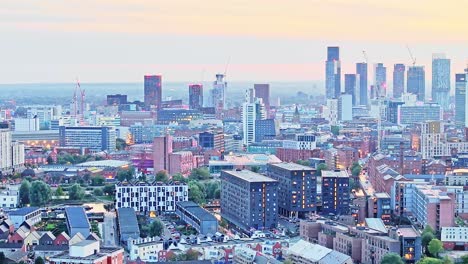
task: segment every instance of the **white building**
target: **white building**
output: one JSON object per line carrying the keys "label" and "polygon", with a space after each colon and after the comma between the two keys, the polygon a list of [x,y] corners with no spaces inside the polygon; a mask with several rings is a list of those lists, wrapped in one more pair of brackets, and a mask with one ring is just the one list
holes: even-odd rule
{"label": "white building", "polygon": [[339,99],[338,102],[338,119],[341,121],[351,121],[352,119],[352,106],[353,108],[352,99],[352,95],[348,94],[342,94]]}
{"label": "white building", "polygon": [[435,157],[447,157],[451,156],[454,149],[459,153],[463,153],[468,152],[468,142],[464,141],[456,142],[448,141],[445,134],[444,129],[444,123],[439,121],[432,121],[428,122],[422,123],[421,130],[421,153],[423,159],[427,159]]}
{"label": "white building", "polygon": [[12,141],[12,137],[11,132],[7,125],[0,125],[0,172],[5,173],[12,173],[14,169],[18,169],[24,165],[24,144]]}
{"label": "white building", "polygon": [[30,106],[26,106],[27,112],[27,118],[30,119],[36,118],[39,119],[40,125],[46,127],[51,124],[49,124],[51,120],[58,119],[62,114],[62,108],[60,105],[54,106],[56,105],[34,105]]}
{"label": "white building", "polygon": [[266,110],[261,98],[255,98],[254,90],[251,89],[246,92],[246,100],[243,104],[242,109],[242,114],[243,136],[243,143],[247,146],[255,141],[255,124],[257,120],[261,120],[266,119]]}
{"label": "white building", "polygon": [[114,127],[107,127],[83,126],[71,127],[59,126],[59,142],[61,147],[69,147],[88,148],[94,151],[106,151],[111,152],[115,151],[116,147],[116,131]]}
{"label": "white building", "polygon": [[313,244],[304,240],[299,240],[298,242],[292,245],[289,249],[288,254],[293,263],[312,264],[328,264],[332,263],[337,264],[352,264],[353,262],[350,256],[343,254],[339,252],[322,246],[317,244]]}
{"label": "white building", "polygon": [[165,184],[154,182],[156,183],[130,182],[121,182],[116,185],[116,203],[115,205],[116,209],[124,207],[131,207],[137,212],[143,212],[147,213],[154,212],[162,212],[175,211],[176,202],[183,201],[188,201],[188,186],[185,184]]}
{"label": "white building", "polygon": [[15,118],[14,121],[14,131],[21,131],[25,132],[38,131],[40,130],[40,123],[38,118]]}
{"label": "white building", "polygon": [[13,223],[15,227],[15,228],[19,228],[22,223],[27,220],[33,225],[39,223],[41,220],[41,212],[40,208],[36,207],[23,207],[14,211],[10,211],[8,214],[9,218]]}
{"label": "white building", "polygon": [[326,109],[324,109],[323,116],[328,122],[329,120],[330,125],[337,125],[338,121],[338,99],[327,99],[327,104]]}
{"label": "white building", "polygon": [[3,208],[14,208],[18,207],[19,195],[18,186],[7,186],[7,188],[1,191],[0,192],[0,206]]}
{"label": "white building", "polygon": [[316,139],[315,135],[302,134],[298,134],[297,136],[296,134],[296,140],[284,140],[283,143],[283,148],[290,149],[305,150],[311,150],[316,149]]}

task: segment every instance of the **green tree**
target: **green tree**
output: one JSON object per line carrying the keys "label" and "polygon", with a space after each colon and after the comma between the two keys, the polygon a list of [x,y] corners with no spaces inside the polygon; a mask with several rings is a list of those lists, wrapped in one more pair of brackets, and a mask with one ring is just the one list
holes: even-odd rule
{"label": "green tree", "polygon": [[113,195],[115,191],[115,185],[111,184],[108,184],[106,185],[102,188],[104,193],[104,194],[109,195]]}
{"label": "green tree", "polygon": [[424,257],[424,258],[417,262],[417,264],[443,264],[443,261],[439,259],[430,257]]}
{"label": "green tree", "polygon": [[163,170],[162,170],[158,172],[157,171],[155,178],[156,181],[163,182],[167,182],[169,179],[167,171]]}
{"label": "green tree", "polygon": [[125,181],[129,181],[133,179],[133,169],[131,168],[128,169],[120,170],[117,172],[117,174],[116,178],[121,182]]}
{"label": "green tree", "polygon": [[52,193],[50,187],[42,181],[35,181],[31,184],[30,195],[30,200],[32,205],[35,206],[43,206],[47,204],[50,201]]}
{"label": "green tree", "polygon": [[72,200],[80,200],[84,198],[85,192],[83,188],[78,184],[75,184],[71,186],[69,190],[69,199]]}
{"label": "green tree", "polygon": [[435,237],[433,233],[429,232],[423,232],[421,237],[422,245],[424,249],[425,252],[429,251],[428,250],[428,246],[431,240],[433,240]]}
{"label": "green tree", "polygon": [[288,259],[284,261],[283,264],[292,264],[294,263],[290,260]]}
{"label": "green tree", "polygon": [[91,180],[91,185],[94,186],[102,186],[104,184],[105,180],[105,178],[104,177],[99,175],[99,176],[92,177]]}
{"label": "green tree", "polygon": [[358,163],[354,163],[351,169],[352,175],[352,176],[357,177],[358,177],[360,173],[362,168]]}
{"label": "green tree", "polygon": [[19,195],[20,203],[21,205],[25,205],[30,204],[30,196],[31,184],[29,181],[25,180],[23,180],[19,189]]}
{"label": "green tree", "polygon": [[316,174],[317,176],[321,176],[321,172],[322,170],[326,170],[328,169],[326,164],[325,163],[321,163],[317,165]]}
{"label": "green tree", "polygon": [[442,260],[442,263],[445,264],[452,264],[454,263],[452,259],[446,255]]}
{"label": "green tree", "polygon": [[381,261],[381,264],[404,264],[404,262],[399,254],[393,253],[389,253],[385,255],[384,255]]}
{"label": "green tree", "polygon": [[39,256],[39,257],[36,258],[34,263],[37,264],[45,264],[45,262],[43,258]]}
{"label": "green tree", "polygon": [[211,176],[207,168],[196,168],[194,169],[193,169],[189,177],[189,179],[198,180],[206,180],[211,178]]}
{"label": "green tree", "polygon": [[306,160],[297,160],[295,163],[305,166],[310,166],[310,162]]}
{"label": "green tree", "polygon": [[468,255],[464,255],[460,257],[461,261],[462,264],[468,264]]}
{"label": "green tree", "polygon": [[206,199],[219,199],[216,197],[219,189],[220,192],[220,182],[218,181],[212,181],[205,183]]}
{"label": "green tree", "polygon": [[55,192],[55,196],[60,196],[58,197],[63,196],[65,195],[65,194],[62,187],[60,186],[58,186]]}
{"label": "green tree", "polygon": [[119,150],[124,150],[127,146],[126,142],[124,142],[126,141],[120,138],[117,138],[116,141],[116,149]]}
{"label": "green tree", "polygon": [[206,198],[205,191],[203,185],[198,182],[192,181],[190,181],[188,185],[189,189],[188,197],[190,201],[192,201],[198,204],[203,204],[205,201],[205,196]]}
{"label": "green tree", "polygon": [[429,225],[426,225],[423,231],[423,233],[430,233],[435,234],[435,232],[433,228]]}
{"label": "green tree", "polygon": [[429,244],[428,247],[428,249],[431,255],[435,257],[438,257],[439,253],[443,251],[443,245],[441,241],[437,239],[432,239]]}
{"label": "green tree", "polygon": [[96,188],[93,190],[93,194],[96,196],[103,196],[104,194],[103,189],[101,188]]}
{"label": "green tree", "polygon": [[340,133],[340,127],[338,126],[331,126],[331,131],[333,135],[338,136]]}
{"label": "green tree", "polygon": [[161,221],[157,219],[156,220],[152,222],[149,226],[149,235],[152,237],[157,236],[161,236],[162,233],[163,235],[164,227]]}
{"label": "green tree", "polygon": [[183,176],[182,174],[178,173],[174,175],[173,174],[172,179],[173,181],[177,181],[181,182],[186,183],[188,179]]}

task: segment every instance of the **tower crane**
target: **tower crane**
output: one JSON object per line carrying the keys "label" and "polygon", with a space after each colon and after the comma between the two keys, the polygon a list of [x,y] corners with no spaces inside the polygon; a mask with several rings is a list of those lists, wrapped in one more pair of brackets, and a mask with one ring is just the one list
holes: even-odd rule
{"label": "tower crane", "polygon": [[416,62],[416,58],[414,57],[412,52],[408,45],[406,45],[408,51],[412,62],[413,67],[415,66]]}
{"label": "tower crane", "polygon": [[368,64],[368,59],[367,54],[365,50],[362,51],[364,59],[366,64]]}

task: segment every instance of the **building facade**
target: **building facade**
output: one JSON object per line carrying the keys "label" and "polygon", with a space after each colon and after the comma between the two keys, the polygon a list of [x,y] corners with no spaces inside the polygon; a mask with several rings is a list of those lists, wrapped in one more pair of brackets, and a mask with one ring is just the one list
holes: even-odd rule
{"label": "building facade", "polygon": [[145,75],[144,78],[144,103],[146,107],[155,106],[158,110],[161,109],[162,99],[162,76],[160,75]]}
{"label": "building facade", "polygon": [[425,71],[424,66],[410,66],[408,67],[407,76],[407,92],[410,93],[417,95],[417,100],[425,102]]}
{"label": "building facade", "polygon": [[203,85],[201,84],[190,84],[189,87],[189,105],[190,109],[194,109],[199,110],[203,107]]}
{"label": "building facade", "polygon": [[450,78],[451,74],[450,67],[450,59],[446,58],[445,54],[433,54],[432,63],[432,100],[441,106],[443,110],[448,110],[450,102]]}
{"label": "building facade", "polygon": [[396,98],[400,98],[401,96],[405,91],[405,65],[403,64],[394,64],[393,79],[393,97]]}
{"label": "building facade", "polygon": [[356,73],[359,77],[359,85],[358,83],[360,99],[359,100],[360,105],[368,105],[368,96],[369,98],[368,91],[368,80],[367,63],[357,63],[356,66]]}
{"label": "building facade", "polygon": [[467,98],[468,94],[467,92],[468,82],[468,69],[465,69],[465,73],[460,74],[456,74],[455,91],[455,120],[458,125],[467,127],[468,123],[468,115],[465,114],[467,109],[466,104],[468,102]]}
{"label": "building facade", "polygon": [[93,151],[103,151],[112,152],[116,150],[116,133],[115,128],[111,127],[92,127],[94,126],[73,127],[59,126],[59,143],[60,147],[68,147],[87,148]]}
{"label": "building facade", "polygon": [[341,93],[341,65],[339,53],[339,47],[327,47],[326,73],[326,82],[325,86],[326,90],[326,98],[329,99],[338,98]]}
{"label": "building facade", "polygon": [[331,214],[338,215],[345,215],[349,214],[350,202],[350,195],[349,176],[346,170],[330,171],[326,171],[322,170],[322,214],[327,215]]}

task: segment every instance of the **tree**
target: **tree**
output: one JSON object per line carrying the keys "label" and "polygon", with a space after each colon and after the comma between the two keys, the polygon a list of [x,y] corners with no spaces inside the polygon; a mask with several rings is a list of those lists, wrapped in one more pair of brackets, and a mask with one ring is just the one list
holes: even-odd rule
{"label": "tree", "polygon": [[116,149],[119,150],[124,150],[127,145],[125,141],[126,140],[120,139],[122,138],[117,138],[116,141]]}
{"label": "tree", "polygon": [[198,180],[206,180],[211,178],[211,176],[207,168],[196,168],[194,169],[193,169],[189,177],[189,179]]}
{"label": "tree", "polygon": [[117,173],[117,174],[116,178],[120,181],[122,182],[125,181],[131,181],[129,180],[133,179],[133,172],[132,168],[128,168],[130,169],[120,170]]}
{"label": "tree", "polygon": [[161,221],[157,219],[151,223],[149,227],[149,233],[150,237],[159,236],[163,233],[164,229],[164,227]]}
{"label": "tree", "polygon": [[468,264],[468,255],[464,255],[460,257],[461,261],[462,264]]}
{"label": "tree", "polygon": [[105,180],[106,179],[102,176],[96,176],[91,178],[91,185],[94,186],[102,186],[104,184]]}
{"label": "tree", "polygon": [[43,206],[47,204],[50,201],[51,197],[51,192],[52,194],[50,187],[42,181],[35,181],[31,184],[30,195],[30,200],[32,205],[35,206]]}
{"label": "tree", "polygon": [[441,241],[435,238],[431,240],[428,246],[428,249],[431,255],[435,257],[438,257],[438,254],[443,251],[443,245]]}
{"label": "tree", "polygon": [[198,204],[201,204],[205,202],[205,196],[206,198],[205,191],[203,185],[198,182],[192,181],[190,181],[188,185],[189,189],[188,197],[190,201],[192,201]]}
{"label": "tree", "polygon": [[50,156],[48,156],[47,159],[47,164],[54,164],[54,161],[52,157]]}
{"label": "tree", "polygon": [[205,183],[206,197],[206,199],[218,199],[218,197],[216,197],[219,190],[219,194],[220,192],[220,182],[218,181],[212,181]]}
{"label": "tree", "polygon": [[452,259],[446,255],[442,260],[442,263],[445,264],[452,264],[454,263]]}
{"label": "tree", "polygon": [[188,182],[187,181],[187,177],[186,179],[182,174],[178,173],[172,176],[172,178],[173,181],[178,181],[184,183]]}
{"label": "tree", "polygon": [[295,163],[305,166],[310,166],[310,162],[306,160],[297,160]]}
{"label": "tree", "polygon": [[381,261],[381,264],[404,264],[403,260],[402,260],[401,256],[395,253],[389,253],[385,255],[384,255]]}
{"label": "tree", "polygon": [[340,127],[338,126],[331,126],[331,131],[333,135],[338,136],[340,133]]}
{"label": "tree", "polygon": [[21,205],[25,205],[30,204],[30,196],[31,184],[29,181],[25,180],[23,180],[20,187],[19,192],[20,203]]}
{"label": "tree", "polygon": [[36,258],[34,263],[37,264],[45,264],[45,262],[43,258],[39,256],[39,257]]}
{"label": "tree", "polygon": [[429,232],[423,232],[421,237],[422,243],[422,245],[425,251],[427,252],[428,249],[427,248],[431,240],[433,240],[435,237],[433,233]]}
{"label": "tree", "polygon": [[62,187],[60,186],[58,186],[55,192],[55,196],[56,196],[60,197],[65,195],[65,194]]}
{"label": "tree", "polygon": [[317,165],[316,174],[317,176],[321,176],[321,172],[322,170],[326,170],[328,169],[326,164],[325,163],[321,163]]}
{"label": "tree", "polygon": [[96,188],[93,190],[93,194],[96,196],[103,196],[104,194],[103,189],[101,188]]}
{"label": "tree", "polygon": [[156,181],[163,182],[167,182],[169,179],[167,171],[163,170],[162,170],[158,172],[157,171],[155,178]]}
{"label": "tree", "polygon": [[113,195],[115,191],[115,185],[111,184],[107,184],[109,185],[105,185],[102,189],[104,193],[104,194],[109,195]]}
{"label": "tree", "polygon": [[423,231],[423,233],[430,233],[435,234],[435,232],[433,228],[429,225],[426,225]]}
{"label": "tree", "polygon": [[2,252],[0,252],[0,263],[3,263],[1,264],[5,263],[5,254]]}
{"label": "tree", "polygon": [[358,163],[354,163],[351,169],[352,175],[352,176],[357,177],[358,177],[360,173],[362,168]]}
{"label": "tree", "polygon": [[294,263],[290,260],[288,259],[284,261],[283,264],[292,264]]}
{"label": "tree", "polygon": [[69,190],[69,199],[72,200],[80,200],[84,198],[85,192],[83,188],[78,184],[73,184]]}
{"label": "tree", "polygon": [[435,258],[428,257],[424,257],[424,258],[417,262],[417,264],[443,264],[443,261],[439,259]]}

